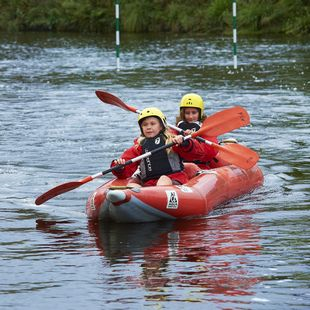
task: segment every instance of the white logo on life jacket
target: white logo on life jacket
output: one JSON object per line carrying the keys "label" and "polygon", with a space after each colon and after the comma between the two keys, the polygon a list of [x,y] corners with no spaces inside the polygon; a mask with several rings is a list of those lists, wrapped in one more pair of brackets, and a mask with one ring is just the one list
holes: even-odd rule
{"label": "white logo on life jacket", "polygon": [[178,207],[178,197],[176,191],[174,191],[166,190],[165,193],[166,191],[167,199],[167,204],[166,208],[169,209],[177,209]]}
{"label": "white logo on life jacket", "polygon": [[[151,162],[149,157],[148,157],[145,159],[146,165],[147,170],[151,172],[152,171],[152,167]],[[146,154],[148,151],[149,153],[148,149],[145,149]]]}
{"label": "white logo on life jacket", "polygon": [[157,145],[160,144],[160,137],[157,137],[155,140],[155,144]]}
{"label": "white logo on life jacket", "polygon": [[146,160],[147,167],[148,171],[152,172],[150,171],[152,171],[152,167],[151,162],[149,157],[147,157]]}

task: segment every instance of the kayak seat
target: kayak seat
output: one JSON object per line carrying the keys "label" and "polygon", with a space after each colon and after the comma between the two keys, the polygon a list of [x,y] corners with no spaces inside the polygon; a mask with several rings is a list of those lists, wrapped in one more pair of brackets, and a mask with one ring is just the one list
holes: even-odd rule
{"label": "kayak seat", "polygon": [[196,164],[192,163],[184,163],[184,171],[187,175],[189,179],[191,179],[196,176],[201,169]]}

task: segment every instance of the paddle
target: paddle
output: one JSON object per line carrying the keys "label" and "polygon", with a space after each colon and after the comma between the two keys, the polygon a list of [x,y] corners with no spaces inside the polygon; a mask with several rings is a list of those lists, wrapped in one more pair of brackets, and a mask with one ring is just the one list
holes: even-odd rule
{"label": "paddle", "polygon": [[199,141],[203,142],[211,146],[219,151],[218,156],[225,161],[229,163],[237,166],[244,169],[249,169],[253,167],[257,163],[259,159],[259,154],[254,151],[248,148],[243,145],[235,143],[229,144],[222,146],[204,139],[200,137],[195,138],[199,138]]}
{"label": "paddle", "polygon": [[[249,115],[245,109],[239,106],[229,108],[216,113],[206,118],[203,125],[206,129],[204,133],[207,136],[217,136],[222,135],[233,130],[249,124],[250,123],[250,119]],[[103,91],[97,90],[96,93],[97,96],[102,102],[116,106],[124,110],[136,113],[140,113],[141,111],[134,107],[126,104],[119,98],[110,93]],[[183,130],[169,123],[168,124],[169,127],[179,132]],[[199,137],[196,138],[200,141]]]}
{"label": "paddle", "polygon": [[[150,156],[163,150],[173,146],[176,143],[172,142],[158,148],[143,154],[127,161],[121,165],[117,165],[106,170],[91,176],[88,176],[82,179],[77,181],[73,181],[61,184],[53,188],[36,198],[35,203],[36,205],[40,205],[45,202],[59,195],[77,188],[84,184],[85,184],[112,171],[116,170]],[[184,141],[190,138],[194,138],[204,133],[207,127],[202,126],[198,131],[190,135],[183,137]]]}
{"label": "paddle", "polygon": [[[226,109],[212,115],[205,119],[202,125],[204,128],[204,134],[208,136],[218,136],[249,124],[250,122],[250,118],[246,110],[241,107],[238,106]],[[258,154],[254,151],[240,144],[232,144],[221,146],[204,139],[196,135],[196,139],[211,146],[219,151],[219,157],[227,162],[228,162],[244,169],[248,169],[255,165],[259,158]],[[96,94],[99,99],[104,102],[122,108],[123,110],[140,113],[138,109],[125,103],[120,99],[112,94],[104,91],[97,90]],[[183,133],[183,130],[169,123],[168,126],[178,131]]]}

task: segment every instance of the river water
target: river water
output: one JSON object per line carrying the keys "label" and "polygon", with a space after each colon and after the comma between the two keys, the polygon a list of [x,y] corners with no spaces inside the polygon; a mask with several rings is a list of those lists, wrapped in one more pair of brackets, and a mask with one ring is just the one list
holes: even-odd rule
{"label": "river water", "polygon": [[[231,38],[207,38],[202,36],[148,35],[123,35],[122,40],[121,71],[115,71],[114,36],[30,33],[15,35],[0,34],[0,215],[1,221],[0,260],[0,309],[133,309],[202,309],[305,309],[310,308],[309,273],[309,133],[310,48],[309,41],[295,38],[239,38],[239,70],[232,69]],[[118,157],[125,148],[131,145],[138,132],[135,115],[100,102],[95,95],[97,88],[111,92],[127,103],[140,109],[150,106],[161,107],[172,124],[177,113],[179,100],[186,92],[197,92],[205,98],[207,115],[235,105],[244,106],[251,115],[252,125],[227,134],[259,152],[261,157],[259,164],[265,175],[264,186],[245,196],[226,204],[205,218],[187,221],[140,224],[109,224],[88,222],[85,213],[85,206],[88,195],[111,175],[96,180],[38,206],[33,203],[37,196],[58,184],[88,176],[108,168],[111,160]]]}

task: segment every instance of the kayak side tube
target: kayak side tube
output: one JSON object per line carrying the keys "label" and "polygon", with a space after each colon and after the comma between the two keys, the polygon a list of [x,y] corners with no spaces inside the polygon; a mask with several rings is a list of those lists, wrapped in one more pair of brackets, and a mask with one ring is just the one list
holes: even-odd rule
{"label": "kayak side tube", "polygon": [[[163,220],[170,220],[205,216],[218,206],[232,199],[245,194],[262,185],[263,181],[263,174],[257,165],[252,168],[247,170],[241,169],[235,166],[230,165],[201,172],[187,183],[183,185],[163,186],[156,186],[137,188],[126,188],[127,180],[113,180],[98,188],[89,198],[86,209],[89,218],[116,222],[147,222]],[[124,189],[120,189],[123,185]]]}

